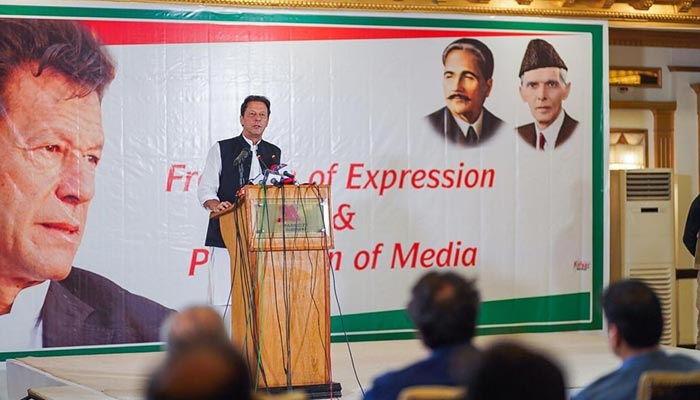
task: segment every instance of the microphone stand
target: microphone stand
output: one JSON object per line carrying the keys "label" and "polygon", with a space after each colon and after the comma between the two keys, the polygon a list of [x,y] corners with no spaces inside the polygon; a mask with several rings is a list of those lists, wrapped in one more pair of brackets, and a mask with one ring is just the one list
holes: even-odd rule
{"label": "microphone stand", "polygon": [[243,187],[244,185],[244,176],[243,178],[244,171],[243,164],[241,161],[238,165],[239,179],[239,188]]}

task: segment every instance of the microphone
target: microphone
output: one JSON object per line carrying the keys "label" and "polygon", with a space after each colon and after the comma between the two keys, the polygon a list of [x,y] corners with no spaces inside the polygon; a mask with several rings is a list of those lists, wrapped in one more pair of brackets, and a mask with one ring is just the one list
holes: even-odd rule
{"label": "microphone", "polygon": [[295,179],[295,174],[293,173],[294,171],[290,172],[287,164],[280,164],[275,170],[274,172],[282,177],[283,183],[287,184],[292,183],[294,183]]}
{"label": "microphone", "polygon": [[249,152],[249,150],[245,148],[241,150],[241,151],[235,159],[234,158],[233,164],[234,166],[238,165],[248,156]]}
{"label": "microphone", "polygon": [[[271,170],[274,169],[267,166],[267,165],[262,158],[261,154],[256,151],[256,156],[262,166],[264,170]],[[274,160],[274,155],[272,157]],[[277,164],[273,164],[273,166],[275,165]]]}
{"label": "microphone", "polygon": [[281,180],[277,180],[277,179],[273,177],[271,180],[271,184],[276,187],[283,187],[281,186],[285,183]]}
{"label": "microphone", "polygon": [[[271,168],[266,167],[263,173],[263,176],[260,182],[260,183],[265,184],[267,184],[270,174],[274,175],[275,174],[274,169],[276,166],[276,164],[273,164]],[[258,154],[257,156],[259,160],[261,156]]]}

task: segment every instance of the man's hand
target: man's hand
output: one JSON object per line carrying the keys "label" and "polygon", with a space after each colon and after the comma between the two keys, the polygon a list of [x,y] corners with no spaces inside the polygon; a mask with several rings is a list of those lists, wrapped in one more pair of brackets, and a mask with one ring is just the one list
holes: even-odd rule
{"label": "man's hand", "polygon": [[220,202],[219,200],[213,199],[209,199],[211,200],[207,200],[204,204],[204,207],[208,209],[213,212],[219,212],[231,207],[232,203],[231,203],[227,201]]}

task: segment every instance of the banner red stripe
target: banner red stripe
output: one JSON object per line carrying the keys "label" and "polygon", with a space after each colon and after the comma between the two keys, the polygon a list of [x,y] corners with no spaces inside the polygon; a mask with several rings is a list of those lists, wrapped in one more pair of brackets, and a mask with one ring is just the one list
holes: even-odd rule
{"label": "banner red stripe", "polygon": [[496,32],[469,30],[447,30],[399,28],[334,27],[312,26],[272,25],[194,23],[183,23],[87,20],[81,22],[89,27],[108,45],[168,44],[283,41],[342,40],[350,40],[455,37],[484,37],[529,36],[533,32]]}

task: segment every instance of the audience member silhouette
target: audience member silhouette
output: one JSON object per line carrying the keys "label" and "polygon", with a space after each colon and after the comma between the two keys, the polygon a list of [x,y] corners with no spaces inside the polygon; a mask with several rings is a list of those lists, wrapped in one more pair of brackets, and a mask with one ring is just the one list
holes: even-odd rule
{"label": "audience member silhouette", "polygon": [[412,296],[407,308],[409,316],[417,328],[422,342],[431,349],[430,357],[399,370],[386,373],[375,379],[372,387],[365,395],[366,400],[388,399],[395,400],[402,389],[413,386],[424,385],[458,385],[459,379],[453,372],[453,362],[456,354],[460,359],[467,360],[478,353],[471,343],[475,330],[480,297],[473,281],[467,280],[453,272],[430,272],[422,277],[412,289]]}
{"label": "audience member silhouette", "polygon": [[671,371],[691,371],[700,370],[700,362],[684,355],[668,355],[659,346],[664,324],[660,300],[652,289],[643,282],[636,280],[623,280],[611,284],[603,294],[603,310],[608,323],[608,339],[610,348],[615,355],[622,360],[622,365],[616,370],[598,379],[572,398],[576,400],[619,400],[634,399],[637,393],[639,379],[643,373],[650,370]]}
{"label": "audience member silhouette", "polygon": [[164,361],[151,375],[146,390],[146,400],[211,400],[236,399],[247,400],[252,398],[252,383],[248,367],[241,354],[234,347],[228,335],[222,318],[211,306],[189,306],[176,314],[170,315],[161,328],[161,336],[166,345],[166,356]]}
{"label": "audience member silhouette", "polygon": [[230,343],[225,343],[218,341],[200,341],[198,342],[189,342],[186,346],[178,347],[176,351],[168,353],[164,362],[151,376],[148,383],[145,396],[147,400],[250,400],[252,396],[252,387],[249,371],[243,358]]}
{"label": "audience member silhouette", "polygon": [[193,343],[200,342],[213,342],[230,343],[231,340],[228,334],[222,318],[211,306],[196,305],[188,307],[166,319],[161,329],[161,340],[166,343],[167,348],[170,352]]}
{"label": "audience member silhouette", "polygon": [[567,395],[564,377],[559,367],[546,357],[515,343],[502,342],[493,345],[482,353],[478,362],[472,363],[473,369],[466,379],[466,400],[565,400]]}

